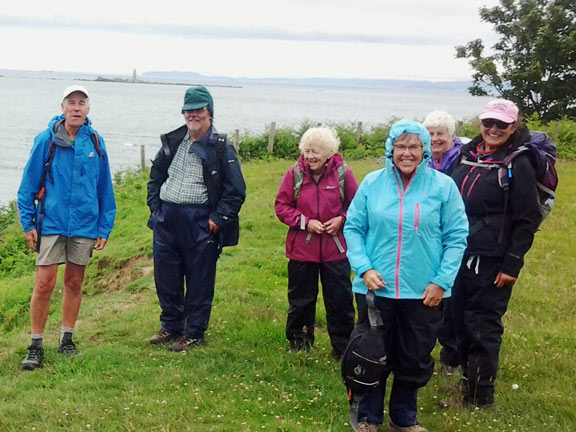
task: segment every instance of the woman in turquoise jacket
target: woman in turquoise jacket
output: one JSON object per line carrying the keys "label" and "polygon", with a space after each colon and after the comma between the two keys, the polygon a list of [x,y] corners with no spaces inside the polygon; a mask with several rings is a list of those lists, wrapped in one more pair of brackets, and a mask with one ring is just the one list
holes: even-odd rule
{"label": "woman in turquoise jacket", "polygon": [[[368,322],[365,294],[371,289],[376,295],[375,303],[383,319],[385,345],[394,380],[389,402],[390,430],[417,432],[427,431],[417,423],[417,391],[429,381],[434,369],[434,362],[430,354],[435,345],[436,335],[442,316],[439,304],[443,298],[449,297],[466,245],[468,224],[462,200],[453,179],[427,166],[430,156],[430,135],[424,126],[417,122],[402,120],[392,126],[386,145],[386,168],[368,174],[361,184],[350,206],[344,232],[348,248],[348,257],[355,274],[353,285],[358,307],[358,324]],[[358,410],[359,430],[378,430],[383,421],[384,385],[360,399]]]}

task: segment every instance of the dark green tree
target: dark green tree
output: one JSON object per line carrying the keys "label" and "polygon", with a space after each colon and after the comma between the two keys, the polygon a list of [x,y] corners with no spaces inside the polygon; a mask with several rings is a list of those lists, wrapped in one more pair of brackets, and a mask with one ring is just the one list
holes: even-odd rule
{"label": "dark green tree", "polygon": [[493,47],[490,55],[483,54],[485,47],[482,40],[478,39],[456,47],[456,58],[469,58],[469,63],[474,71],[473,84],[468,91],[474,96],[490,96],[495,95],[514,101],[519,107],[524,115],[536,114],[545,122],[567,116],[576,118],[576,0],[500,0],[500,6],[480,8],[480,16],[483,21],[493,24],[495,31],[500,35],[500,39]]}

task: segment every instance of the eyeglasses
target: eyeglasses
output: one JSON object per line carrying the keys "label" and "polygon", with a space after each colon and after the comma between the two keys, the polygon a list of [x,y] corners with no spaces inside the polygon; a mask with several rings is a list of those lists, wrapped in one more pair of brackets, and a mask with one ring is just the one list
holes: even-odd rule
{"label": "eyeglasses", "polygon": [[200,114],[206,110],[207,108],[205,105],[204,107],[197,109],[189,110],[185,110],[184,113],[187,114]]}
{"label": "eyeglasses", "polygon": [[408,150],[410,154],[411,153],[417,153],[422,150],[422,146],[420,145],[412,145],[408,146],[398,145],[393,145],[393,149],[398,152],[402,153]]}
{"label": "eyeglasses", "polygon": [[494,126],[499,129],[503,130],[508,128],[511,124],[512,123],[507,123],[499,120],[493,119],[484,119],[480,121],[484,127],[489,129],[493,127]]}

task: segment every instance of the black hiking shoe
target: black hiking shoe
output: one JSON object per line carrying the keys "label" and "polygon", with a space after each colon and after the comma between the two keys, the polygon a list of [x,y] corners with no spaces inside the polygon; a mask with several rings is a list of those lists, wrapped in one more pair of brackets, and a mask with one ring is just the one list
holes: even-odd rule
{"label": "black hiking shoe", "polygon": [[32,345],[27,348],[28,352],[27,357],[21,363],[21,368],[24,370],[34,370],[43,366],[44,355],[44,351],[42,346],[32,346]]}
{"label": "black hiking shoe", "polygon": [[203,343],[203,339],[189,338],[183,335],[180,339],[171,345],[167,348],[171,351],[178,352],[185,351],[197,347]]}
{"label": "black hiking shoe", "polygon": [[168,332],[161,329],[159,332],[149,339],[149,343],[153,345],[160,345],[174,342],[181,338],[182,335],[180,333],[176,333]]}
{"label": "black hiking shoe", "polygon": [[311,349],[313,344],[312,343],[309,339],[305,338],[294,338],[296,339],[289,340],[290,346],[290,351],[295,352],[303,351],[307,352]]}
{"label": "black hiking shoe", "polygon": [[77,348],[75,344],[72,340],[71,338],[67,339],[63,339],[60,343],[58,348],[58,352],[62,354],[70,356],[72,355],[76,355],[77,353]]}

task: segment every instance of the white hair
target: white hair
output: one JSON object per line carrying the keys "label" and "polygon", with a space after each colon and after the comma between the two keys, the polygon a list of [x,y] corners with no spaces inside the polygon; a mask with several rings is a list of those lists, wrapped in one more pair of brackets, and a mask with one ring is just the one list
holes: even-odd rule
{"label": "white hair", "polygon": [[331,156],[339,151],[340,140],[335,130],[327,127],[313,127],[306,131],[301,138],[299,145],[300,152],[303,152],[307,149],[313,148],[321,151]]}
{"label": "white hair", "polygon": [[427,128],[433,127],[446,129],[451,136],[455,134],[456,125],[453,117],[448,113],[444,111],[437,110],[429,113],[423,122],[423,125]]}

